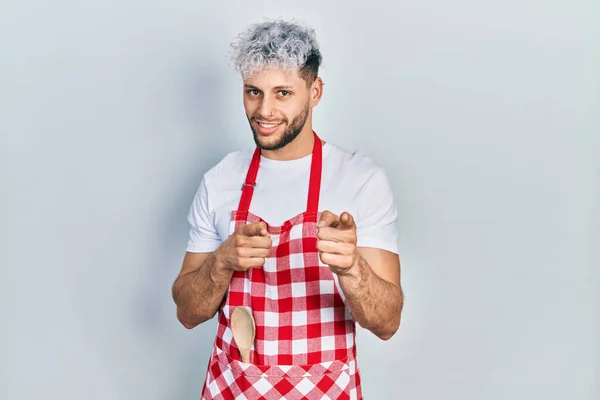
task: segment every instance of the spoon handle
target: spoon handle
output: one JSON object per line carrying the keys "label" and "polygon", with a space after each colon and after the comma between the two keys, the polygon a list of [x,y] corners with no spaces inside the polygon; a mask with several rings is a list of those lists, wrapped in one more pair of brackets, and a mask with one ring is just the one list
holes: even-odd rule
{"label": "spoon handle", "polygon": [[250,349],[240,349],[241,358],[243,363],[250,363]]}

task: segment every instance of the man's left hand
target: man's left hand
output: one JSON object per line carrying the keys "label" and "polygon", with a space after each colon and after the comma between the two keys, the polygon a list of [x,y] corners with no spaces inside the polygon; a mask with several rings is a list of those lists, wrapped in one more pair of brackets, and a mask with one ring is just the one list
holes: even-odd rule
{"label": "man's left hand", "polygon": [[339,275],[351,274],[355,272],[360,256],[357,250],[357,245],[356,225],[352,216],[347,212],[343,212],[339,217],[329,211],[323,211],[317,227],[318,231],[317,236],[317,247],[321,261],[329,266],[332,271]]}

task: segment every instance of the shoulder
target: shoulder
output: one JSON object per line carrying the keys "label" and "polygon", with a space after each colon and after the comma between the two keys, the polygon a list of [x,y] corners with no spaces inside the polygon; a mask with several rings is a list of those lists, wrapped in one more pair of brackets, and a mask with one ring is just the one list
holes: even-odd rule
{"label": "shoulder", "polygon": [[204,180],[207,188],[216,188],[219,184],[221,182],[229,177],[245,173],[251,160],[253,150],[241,150],[228,153],[216,164],[207,171],[204,175]]}
{"label": "shoulder", "polygon": [[349,179],[362,186],[373,178],[379,176],[386,177],[386,173],[384,167],[378,163],[364,151],[359,149],[349,150],[335,144],[328,144],[330,147],[327,159],[335,169],[335,174],[337,178],[345,179]]}

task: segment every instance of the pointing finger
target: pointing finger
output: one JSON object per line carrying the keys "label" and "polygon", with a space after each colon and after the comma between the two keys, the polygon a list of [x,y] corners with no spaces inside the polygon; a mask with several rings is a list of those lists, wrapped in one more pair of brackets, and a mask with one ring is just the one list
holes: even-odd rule
{"label": "pointing finger", "polygon": [[339,225],[340,221],[338,216],[327,210],[322,212],[320,220],[317,226],[320,228],[323,227],[336,227]]}
{"label": "pointing finger", "polygon": [[340,218],[341,224],[340,228],[343,230],[348,230],[355,229],[356,227],[354,219],[350,213],[346,212],[345,212],[341,214]]}
{"label": "pointing finger", "polygon": [[266,224],[263,222],[260,222],[256,223],[244,225],[242,232],[245,236],[267,236],[268,233],[267,230]]}

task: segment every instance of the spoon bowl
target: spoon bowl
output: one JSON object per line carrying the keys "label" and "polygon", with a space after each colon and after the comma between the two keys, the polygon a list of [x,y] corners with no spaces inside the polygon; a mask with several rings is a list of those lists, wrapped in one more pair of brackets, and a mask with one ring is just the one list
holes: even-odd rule
{"label": "spoon bowl", "polygon": [[249,363],[251,349],[255,339],[255,322],[251,312],[247,307],[239,306],[234,309],[231,316],[230,324],[234,340],[240,352],[242,362]]}

